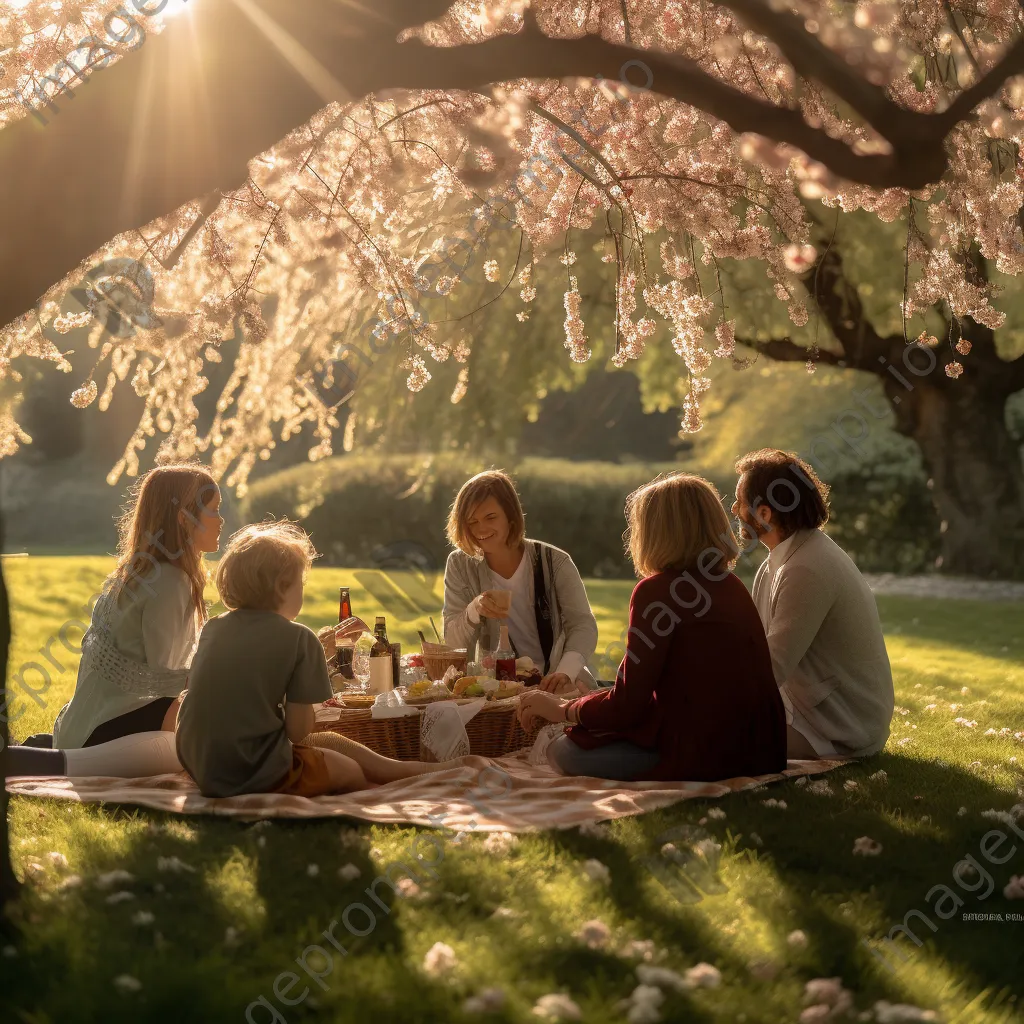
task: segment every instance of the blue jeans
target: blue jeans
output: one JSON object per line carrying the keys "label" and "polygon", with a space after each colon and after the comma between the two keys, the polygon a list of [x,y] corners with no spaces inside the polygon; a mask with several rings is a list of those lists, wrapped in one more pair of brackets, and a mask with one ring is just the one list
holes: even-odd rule
{"label": "blue jeans", "polygon": [[583,749],[566,735],[562,735],[551,743],[547,752],[549,762],[564,774],[572,776],[586,776],[619,781],[633,781],[647,778],[662,758],[657,750],[649,750],[627,741],[617,741],[592,749]]}

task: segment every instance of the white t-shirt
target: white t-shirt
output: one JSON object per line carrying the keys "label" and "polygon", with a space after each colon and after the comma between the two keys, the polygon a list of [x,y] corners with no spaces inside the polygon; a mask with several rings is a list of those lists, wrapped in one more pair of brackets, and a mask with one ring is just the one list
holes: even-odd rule
{"label": "white t-shirt", "polygon": [[490,572],[494,582],[494,589],[512,590],[512,602],[508,620],[509,633],[519,657],[530,657],[538,669],[544,670],[544,658],[537,627],[534,600],[533,574],[531,560],[524,554],[512,577],[507,579],[491,568]]}

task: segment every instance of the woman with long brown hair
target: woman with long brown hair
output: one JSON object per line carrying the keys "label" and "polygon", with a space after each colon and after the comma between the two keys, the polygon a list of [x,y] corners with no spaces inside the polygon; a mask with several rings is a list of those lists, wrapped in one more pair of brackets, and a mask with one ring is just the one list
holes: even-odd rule
{"label": "woman with long brown hair", "polygon": [[93,607],[92,620],[82,642],[83,653],[74,695],[57,716],[53,735],[31,736],[28,746],[10,748],[8,774],[142,775],[181,770],[174,752],[174,723],[187,672],[207,611],[203,596],[208,576],[203,556],[218,549],[223,520],[219,513],[221,493],[211,473],[196,464],[155,467],[139,483],[119,524],[118,559]]}
{"label": "woman with long brown hair", "polygon": [[549,693],[533,692],[522,697],[519,714],[525,729],[543,721],[567,724],[571,728],[549,746],[548,760],[563,773],[620,780],[659,779],[704,781],[777,772],[786,768],[786,719],[760,617],[747,589],[732,570],[739,550],[717,490],[701,477],[679,473],[653,481],[631,494],[626,506],[628,548],[640,580],[631,596],[626,651],[613,688],[565,701]]}

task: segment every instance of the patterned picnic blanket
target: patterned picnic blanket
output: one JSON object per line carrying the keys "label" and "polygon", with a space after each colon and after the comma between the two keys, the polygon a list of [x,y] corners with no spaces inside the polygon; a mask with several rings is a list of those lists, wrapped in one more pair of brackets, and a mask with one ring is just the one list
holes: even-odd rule
{"label": "patterned picnic blanket", "polygon": [[65,799],[81,802],[137,805],[176,814],[211,814],[245,819],[350,817],[380,823],[408,823],[435,828],[443,818],[445,827],[478,831],[527,831],[565,828],[647,812],[690,798],[714,798],[789,778],[826,772],[847,762],[840,760],[789,761],[785,773],[753,777],[741,777],[715,782],[613,782],[594,778],[561,776],[552,767],[530,763],[528,750],[492,761],[489,768],[461,768],[430,774],[351,794],[310,798],[279,794],[253,794],[229,798],[204,798],[188,774],[181,773],[134,779],[93,777],[73,778],[22,778],[7,780],[7,791],[17,796]]}

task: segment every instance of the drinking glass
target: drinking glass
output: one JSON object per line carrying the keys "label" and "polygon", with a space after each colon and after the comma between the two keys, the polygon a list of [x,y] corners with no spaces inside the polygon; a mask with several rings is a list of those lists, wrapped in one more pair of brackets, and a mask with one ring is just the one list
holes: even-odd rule
{"label": "drinking glass", "polygon": [[352,665],[353,676],[356,683],[356,688],[365,694],[370,676],[370,652],[376,641],[374,635],[368,632],[363,632],[356,640],[353,648]]}

